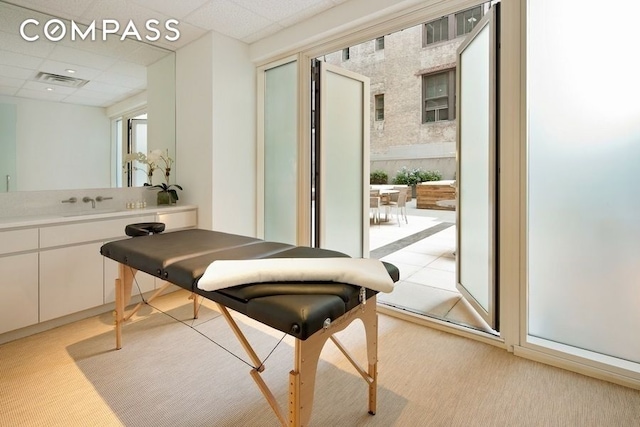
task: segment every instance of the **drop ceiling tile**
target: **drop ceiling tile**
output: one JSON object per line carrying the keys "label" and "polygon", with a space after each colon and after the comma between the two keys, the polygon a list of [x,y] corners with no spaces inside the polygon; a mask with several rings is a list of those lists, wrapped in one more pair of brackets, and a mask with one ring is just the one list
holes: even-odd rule
{"label": "drop ceiling tile", "polygon": [[335,5],[329,0],[288,0],[266,1],[244,0],[232,0],[233,2],[247,10],[249,10],[272,21],[280,21],[302,12],[307,9],[315,9],[319,6],[323,8],[329,8]]}
{"label": "drop ceiling tile", "polygon": [[169,17],[177,19],[181,19],[209,1],[210,0],[183,0],[179,1],[171,0],[131,0],[138,5],[161,13]]}
{"label": "drop ceiling tile", "polygon": [[6,77],[16,79],[23,79],[23,80],[31,78],[35,74],[33,69],[17,67],[9,65],[5,65],[1,64],[0,67],[0,75]]}
{"label": "drop ceiling tile", "polygon": [[[67,95],[71,94],[77,90],[77,88],[68,87],[57,85],[50,83],[45,83],[34,81],[26,81],[23,87],[23,91],[24,89],[42,92],[48,92],[56,94]],[[54,89],[49,92],[48,88]]]}
{"label": "drop ceiling tile", "polygon": [[20,97],[32,99],[42,100],[54,102],[58,102],[65,98],[67,95],[59,93],[53,92],[45,92],[36,90],[26,89],[22,88],[15,95],[16,97]]}
{"label": "drop ceiling tile", "polygon": [[193,41],[198,39],[208,32],[208,30],[202,28],[191,24],[185,21],[181,21],[177,27],[180,32],[180,37],[175,41],[169,41],[163,38],[160,39],[153,44],[172,51],[175,51],[180,48]]}
{"label": "drop ceiling tile", "polygon": [[26,89],[22,88],[14,96],[33,99],[37,99],[55,102],[58,102],[65,98],[67,95],[55,92],[47,92],[36,90]]}
{"label": "drop ceiling tile", "polygon": [[0,64],[6,65],[10,65],[18,67],[34,69],[38,67],[44,60],[41,58],[3,50],[4,51],[0,51]]}
{"label": "drop ceiling tile", "polygon": [[18,79],[4,76],[0,75],[0,86],[7,88],[12,88],[16,89],[21,87],[25,83],[25,79]]}
{"label": "drop ceiling tile", "polygon": [[[75,64],[50,60],[46,60],[39,66],[37,70],[55,74],[88,80],[92,80],[102,73],[102,71],[96,69]],[[71,73],[66,70],[71,69],[76,71],[75,73]]]}
{"label": "drop ceiling tile", "polygon": [[127,62],[119,61],[112,66],[108,69],[106,74],[116,74],[125,76],[132,77],[139,80],[146,80],[147,72],[146,66],[144,66]]}
{"label": "drop ceiling tile", "polygon": [[5,50],[26,55],[45,58],[52,52],[55,47],[55,44],[42,38],[33,42],[28,42],[23,39],[17,34],[11,34],[4,32],[0,32],[0,50]]}
{"label": "drop ceiling tile", "polygon": [[18,87],[4,86],[2,77],[0,77],[0,95],[9,96],[15,96],[17,92],[19,89]]}
{"label": "drop ceiling tile", "polygon": [[108,56],[100,55],[84,50],[70,48],[63,46],[56,46],[53,52],[49,56],[50,59],[71,64],[82,65],[90,67],[95,69],[102,70],[106,69],[115,63],[118,59]]}
{"label": "drop ceiling tile", "polygon": [[[120,32],[124,30],[129,21],[133,21],[142,39],[146,34],[153,35],[145,29],[145,25],[146,21],[152,18],[159,20],[163,24],[169,17],[161,13],[145,8],[126,0],[111,0],[109,1],[96,1],[83,13],[82,18],[84,22],[96,21],[96,27],[101,28],[104,20],[117,20],[120,24]],[[107,37],[119,38],[115,33]]]}
{"label": "drop ceiling tile", "polygon": [[335,6],[330,0],[317,1],[314,5],[313,5],[290,15],[278,21],[280,24],[286,27],[291,26],[297,23],[305,20],[310,18]]}
{"label": "drop ceiling tile", "polygon": [[24,7],[36,10],[58,17],[63,17],[69,19],[79,18],[92,1],[85,0],[58,0],[54,1],[48,0],[13,0],[17,3]]}
{"label": "drop ceiling tile", "polygon": [[86,84],[83,88],[92,91],[96,92],[100,92],[106,94],[120,95],[128,93],[132,91],[132,88],[128,88],[120,86],[116,86],[102,82],[98,80],[93,80]]}
{"label": "drop ceiling tile", "polygon": [[256,32],[263,28],[272,24],[273,22],[264,17],[250,11],[228,0],[218,0],[208,3],[185,17],[184,21],[202,28],[219,32],[228,36],[240,39]]}
{"label": "drop ceiling tile", "polygon": [[127,54],[122,56],[121,60],[134,64],[137,64],[145,67],[154,63],[171,53],[170,51],[141,43],[139,43],[137,48]]}

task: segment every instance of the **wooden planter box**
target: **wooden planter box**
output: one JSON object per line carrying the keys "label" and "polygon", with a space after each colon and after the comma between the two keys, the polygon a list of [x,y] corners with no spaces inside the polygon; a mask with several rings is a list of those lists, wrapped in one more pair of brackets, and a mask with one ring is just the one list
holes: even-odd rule
{"label": "wooden planter box", "polygon": [[443,180],[441,181],[433,181],[420,183],[416,187],[416,206],[420,209],[432,209],[455,210],[455,206],[441,206],[437,204],[438,201],[447,200],[456,200],[456,188],[452,185],[456,182],[452,180]]}

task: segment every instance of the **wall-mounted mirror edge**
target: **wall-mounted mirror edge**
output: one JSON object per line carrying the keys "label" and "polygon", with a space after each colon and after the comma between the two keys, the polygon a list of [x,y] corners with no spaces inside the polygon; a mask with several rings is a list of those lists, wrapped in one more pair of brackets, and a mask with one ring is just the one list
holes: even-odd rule
{"label": "wall-mounted mirror edge", "polygon": [[[13,192],[135,186],[135,181],[127,178],[127,167],[123,168],[123,158],[130,149],[161,150],[175,160],[175,52],[133,40],[95,41],[63,40],[56,42],[42,39],[35,42],[28,42],[16,34],[21,22],[28,18],[36,18],[43,23],[50,16],[0,1],[0,153],[0,192]],[[128,119],[134,111],[139,115],[146,115],[146,129],[137,136],[146,137],[145,142],[131,145]],[[35,79],[40,72],[87,81],[78,89]],[[152,184],[164,182],[165,176],[156,171]],[[174,179],[176,166],[174,162],[170,171]],[[70,70],[76,71],[72,75],[64,75]]]}

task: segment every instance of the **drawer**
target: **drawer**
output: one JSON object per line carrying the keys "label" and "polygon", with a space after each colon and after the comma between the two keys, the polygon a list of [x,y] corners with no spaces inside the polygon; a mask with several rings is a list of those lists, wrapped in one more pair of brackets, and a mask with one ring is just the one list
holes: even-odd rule
{"label": "drawer", "polygon": [[38,248],[38,231],[37,227],[32,229],[28,229],[4,231],[0,232],[0,255],[10,253],[34,250]]}
{"label": "drawer", "polygon": [[159,213],[157,216],[157,222],[161,222],[165,224],[167,230],[174,230],[188,228],[194,228],[197,224],[197,219],[196,210],[188,211],[173,213]]}
{"label": "drawer", "polygon": [[45,248],[75,244],[87,242],[108,240],[115,238],[126,237],[125,232],[125,226],[129,224],[141,222],[150,222],[154,221],[154,216],[139,216],[100,221],[95,221],[46,227],[40,228],[40,247]]}

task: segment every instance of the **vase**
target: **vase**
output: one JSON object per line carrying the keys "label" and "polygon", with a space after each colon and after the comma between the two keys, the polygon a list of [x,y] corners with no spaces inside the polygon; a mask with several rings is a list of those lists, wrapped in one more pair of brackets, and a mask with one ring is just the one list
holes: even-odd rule
{"label": "vase", "polygon": [[173,200],[171,193],[163,191],[159,191],[157,194],[157,205],[168,205],[175,204],[175,200]]}

